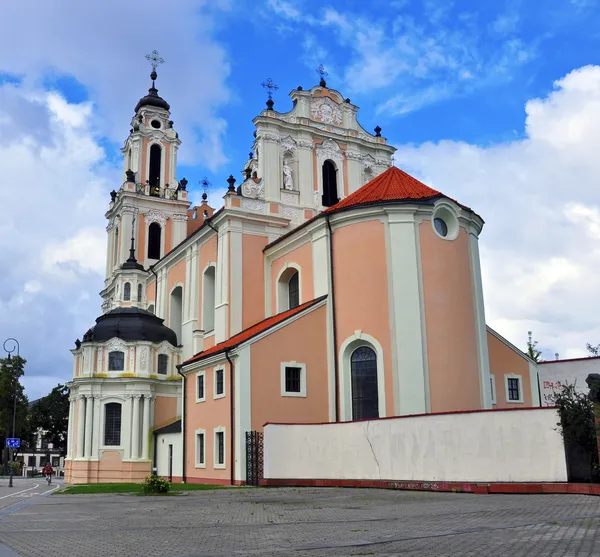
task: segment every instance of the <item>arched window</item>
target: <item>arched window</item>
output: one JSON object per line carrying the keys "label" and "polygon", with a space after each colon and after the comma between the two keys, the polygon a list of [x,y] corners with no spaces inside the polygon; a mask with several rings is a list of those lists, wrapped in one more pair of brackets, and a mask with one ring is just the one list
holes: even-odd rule
{"label": "arched window", "polygon": [[168,355],[164,354],[159,354],[158,357],[158,368],[157,370],[158,374],[167,375],[168,371]]}
{"label": "arched window", "polygon": [[154,304],[150,304],[147,309],[148,312],[153,313],[154,313],[155,308]]}
{"label": "arched window", "polygon": [[327,160],[323,163],[322,172],[323,188],[322,205],[328,207],[334,205],[339,201],[337,189],[337,171],[334,164],[331,160]]}
{"label": "arched window", "polygon": [[278,280],[277,289],[278,306],[277,311],[280,312],[295,308],[300,305],[301,301],[300,290],[300,273],[296,268],[290,266],[282,272]]}
{"label": "arched window", "polygon": [[182,321],[182,310],[183,290],[181,286],[177,286],[171,293],[170,298],[170,314],[169,327],[176,333],[179,344],[181,343]]}
{"label": "arched window", "polygon": [[131,285],[128,281],[124,284],[123,295],[123,300],[126,301],[130,301],[131,299]]}
{"label": "arched window", "polygon": [[369,347],[362,346],[353,351],[351,358],[351,378],[352,400],[352,420],[379,418],[378,390],[377,365],[376,353]]}
{"label": "arched window", "polygon": [[154,222],[149,225],[148,230],[148,248],[147,255],[149,259],[160,259],[161,253],[161,236],[162,230],[160,224],[156,222]]}
{"label": "arched window", "polygon": [[298,272],[294,272],[290,278],[288,282],[288,309],[292,309],[300,305],[299,299],[299,276]]}
{"label": "arched window", "polygon": [[140,282],[137,287],[137,301],[140,302],[142,301],[143,292],[142,288],[142,284]]}
{"label": "arched window", "polygon": [[122,408],[120,403],[109,403],[105,405],[105,411],[104,446],[119,446],[121,443],[121,412]]}
{"label": "arched window", "polygon": [[151,195],[160,196],[160,190],[156,191],[160,187],[161,167],[162,148],[157,144],[153,144],[150,148],[149,177],[150,190]]}
{"label": "arched window", "polygon": [[128,152],[128,163],[127,170],[131,170],[132,164],[132,152],[131,147]]}
{"label": "arched window", "polygon": [[124,371],[124,352],[120,351],[113,351],[109,353],[108,368],[109,371]]}
{"label": "arched window", "polygon": [[203,292],[202,307],[203,321],[202,325],[205,332],[208,332],[214,330],[215,298],[215,267],[211,266],[206,269],[203,276]]}

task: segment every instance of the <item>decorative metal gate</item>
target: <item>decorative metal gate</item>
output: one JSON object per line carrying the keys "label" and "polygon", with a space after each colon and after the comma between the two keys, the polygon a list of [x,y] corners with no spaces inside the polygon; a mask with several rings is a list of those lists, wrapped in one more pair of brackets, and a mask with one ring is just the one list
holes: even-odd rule
{"label": "decorative metal gate", "polygon": [[247,477],[245,482],[249,485],[259,485],[259,480],[263,478],[263,433],[255,431],[246,432],[246,471]]}

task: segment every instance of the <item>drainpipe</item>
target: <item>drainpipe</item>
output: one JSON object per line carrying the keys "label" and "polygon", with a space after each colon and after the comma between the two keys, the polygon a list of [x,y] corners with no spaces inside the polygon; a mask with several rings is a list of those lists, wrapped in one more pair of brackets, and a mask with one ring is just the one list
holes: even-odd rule
{"label": "drainpipe", "polygon": [[232,485],[234,485],[235,479],[235,471],[234,467],[235,463],[234,444],[234,431],[235,427],[234,416],[234,398],[235,394],[234,385],[234,364],[229,356],[229,350],[226,350],[225,355],[230,365],[230,379],[229,383],[230,401],[230,459],[231,465],[230,480]]}
{"label": "drainpipe", "polygon": [[184,374],[181,371],[181,364],[176,366],[178,374],[182,376],[182,437],[183,435],[182,444],[182,483],[186,483],[186,466],[185,468],[186,460],[186,428],[187,424],[186,419],[186,382]]}
{"label": "drainpipe", "polygon": [[339,382],[339,365],[337,351],[337,336],[336,315],[335,292],[334,267],[333,252],[333,234],[329,218],[329,214],[325,216],[329,234],[329,259],[330,263],[329,268],[331,288],[332,322],[334,351],[335,397],[335,422],[340,422],[340,409]]}

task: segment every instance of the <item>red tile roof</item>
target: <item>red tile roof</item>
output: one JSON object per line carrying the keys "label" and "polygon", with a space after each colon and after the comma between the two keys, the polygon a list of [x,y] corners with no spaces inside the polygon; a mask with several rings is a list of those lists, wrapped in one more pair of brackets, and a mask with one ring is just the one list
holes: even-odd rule
{"label": "red tile roof", "polygon": [[293,316],[298,314],[324,300],[327,296],[325,295],[305,303],[297,307],[278,314],[268,318],[240,332],[229,339],[217,344],[214,346],[197,354],[184,362],[181,367],[236,347],[246,341]]}
{"label": "red tile roof", "polygon": [[393,165],[387,170],[360,188],[341,201],[323,211],[325,213],[335,212],[339,210],[365,204],[374,204],[380,202],[387,202],[407,200],[421,200],[428,199],[443,195],[438,191],[433,189]]}

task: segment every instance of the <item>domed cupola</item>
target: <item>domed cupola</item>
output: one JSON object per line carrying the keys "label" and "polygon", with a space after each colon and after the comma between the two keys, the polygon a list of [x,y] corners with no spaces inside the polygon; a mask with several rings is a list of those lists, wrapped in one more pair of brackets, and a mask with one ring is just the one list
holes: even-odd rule
{"label": "domed cupola", "polygon": [[164,109],[168,111],[170,110],[170,106],[168,102],[158,95],[158,91],[155,86],[155,81],[157,78],[157,74],[154,68],[150,76],[152,80],[152,87],[148,90],[148,94],[140,99],[137,104],[135,108],[136,113],[143,107],[149,106]]}
{"label": "domed cupola", "polygon": [[83,343],[89,342],[104,343],[115,337],[127,342],[145,341],[157,344],[167,341],[175,348],[178,344],[176,332],[162,324],[164,320],[151,313],[136,307],[119,307],[104,314],[96,319],[96,325],[87,331],[83,338]]}

